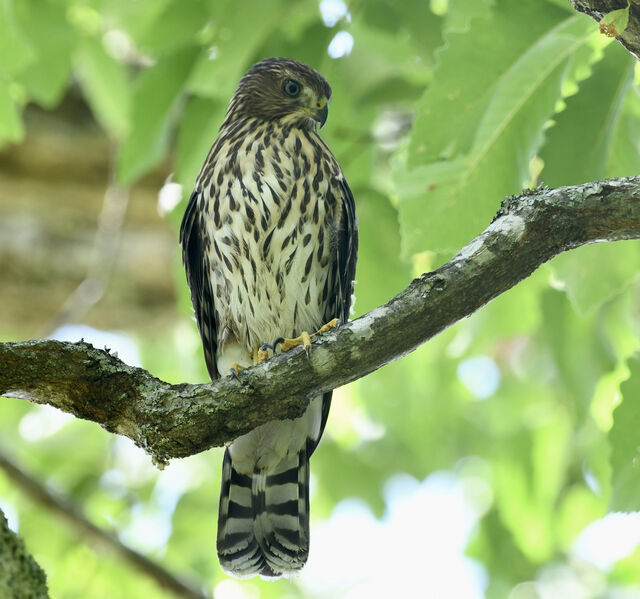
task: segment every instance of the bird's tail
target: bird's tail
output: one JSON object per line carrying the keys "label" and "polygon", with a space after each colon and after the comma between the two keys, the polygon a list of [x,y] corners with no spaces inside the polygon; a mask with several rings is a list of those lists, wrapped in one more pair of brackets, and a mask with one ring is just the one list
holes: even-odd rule
{"label": "bird's tail", "polygon": [[303,567],[307,559],[309,548],[309,464],[307,448],[303,448],[298,454],[284,460],[274,469],[266,473],[257,471],[250,475],[242,474],[236,471],[233,465],[229,450],[226,450],[223,463],[218,525],[217,548],[220,563],[225,571],[242,578],[257,575],[273,577],[294,573]]}

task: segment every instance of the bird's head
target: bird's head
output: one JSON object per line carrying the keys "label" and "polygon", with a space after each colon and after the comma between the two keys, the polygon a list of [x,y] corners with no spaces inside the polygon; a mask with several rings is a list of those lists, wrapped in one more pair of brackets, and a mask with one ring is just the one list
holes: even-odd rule
{"label": "bird's head", "polygon": [[242,78],[228,109],[225,124],[244,118],[254,118],[267,121],[277,121],[299,127],[315,129],[316,124],[323,125],[327,119],[331,88],[325,79],[316,71],[305,64],[295,60],[286,58],[269,58],[255,64]]}

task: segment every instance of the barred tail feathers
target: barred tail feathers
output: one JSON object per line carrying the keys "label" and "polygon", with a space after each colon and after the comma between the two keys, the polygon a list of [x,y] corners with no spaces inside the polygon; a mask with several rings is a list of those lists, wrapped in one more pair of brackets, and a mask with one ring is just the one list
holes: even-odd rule
{"label": "barred tail feathers", "polygon": [[224,570],[238,577],[250,577],[258,574],[265,577],[276,577],[293,573],[301,569],[307,561],[309,546],[309,464],[306,446],[299,452],[282,461],[270,472],[256,472],[250,475],[238,473],[234,467],[229,450],[225,451],[223,464],[218,525],[217,548],[220,562]]}

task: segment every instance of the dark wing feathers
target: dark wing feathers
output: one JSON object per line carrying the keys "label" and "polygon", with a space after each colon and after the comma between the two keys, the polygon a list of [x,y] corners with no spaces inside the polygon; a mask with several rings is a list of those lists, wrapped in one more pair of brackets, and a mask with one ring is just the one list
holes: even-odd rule
{"label": "dark wing feathers", "polygon": [[[358,248],[358,226],[353,195],[345,179],[341,178],[339,182],[339,196],[342,206],[342,213],[338,230],[337,253],[335,258],[337,263],[337,273],[331,293],[333,300],[327,303],[327,308],[324,315],[324,323],[338,317],[342,323],[348,322],[353,290]],[[309,458],[317,446],[323,433],[330,409],[332,392],[326,392],[323,396],[322,416],[320,430],[317,440],[308,440],[307,453]]]}
{"label": "dark wing feathers", "polygon": [[[349,313],[352,299],[358,247],[358,227],[354,199],[346,180],[342,178],[340,182],[342,205],[342,212],[341,227],[339,232],[337,260],[338,264],[338,285],[336,289],[337,316],[344,324],[349,318]],[[334,315],[329,318],[337,317]]]}
{"label": "dark wing feathers", "polygon": [[203,227],[197,205],[202,193],[196,188],[191,196],[182,221],[180,231],[180,241],[182,248],[182,256],[198,327],[202,340],[206,365],[210,376],[213,380],[219,376],[216,364],[217,340],[217,326],[214,307],[214,298],[209,277],[210,268],[207,257]]}

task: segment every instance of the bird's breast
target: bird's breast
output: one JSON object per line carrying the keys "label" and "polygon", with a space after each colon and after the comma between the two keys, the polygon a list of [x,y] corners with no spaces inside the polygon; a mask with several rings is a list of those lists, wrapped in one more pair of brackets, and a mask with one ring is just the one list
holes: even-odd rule
{"label": "bird's breast", "polygon": [[213,291],[219,326],[219,346],[223,348],[228,339],[244,348],[249,356],[255,347],[281,336],[294,337],[304,330],[314,330],[323,324],[335,262],[336,200],[333,190],[340,172],[331,155],[323,153],[323,145],[315,145],[310,134],[294,130],[286,135],[273,129],[252,136],[247,134],[241,143],[230,141],[227,148],[220,147],[210,166],[210,184],[206,192],[205,229],[211,242],[208,253]]}

